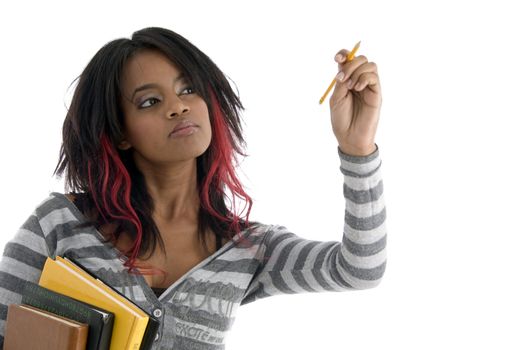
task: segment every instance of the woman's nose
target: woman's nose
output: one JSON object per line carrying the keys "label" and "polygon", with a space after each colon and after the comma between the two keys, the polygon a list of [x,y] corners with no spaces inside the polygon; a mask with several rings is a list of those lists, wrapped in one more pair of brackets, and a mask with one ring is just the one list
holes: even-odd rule
{"label": "woman's nose", "polygon": [[189,109],[188,104],[178,97],[175,97],[173,103],[172,103],[168,112],[168,117],[169,119],[173,118],[177,116],[180,116],[189,112]]}

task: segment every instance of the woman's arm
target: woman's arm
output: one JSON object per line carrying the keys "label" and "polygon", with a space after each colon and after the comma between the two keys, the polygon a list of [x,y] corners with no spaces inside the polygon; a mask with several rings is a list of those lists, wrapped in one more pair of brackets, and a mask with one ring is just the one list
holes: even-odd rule
{"label": "woman's arm", "polygon": [[20,304],[22,299],[22,291],[26,282],[38,283],[46,259],[49,255],[49,248],[46,242],[41,225],[41,217],[38,212],[38,208],[29,217],[16,233],[14,237],[5,245],[2,257],[0,261],[0,349],[3,348],[4,337],[8,306],[11,304]]}
{"label": "woman's arm", "polygon": [[379,118],[382,99],[376,63],[370,61],[363,55],[347,61],[349,51],[344,49],[339,51],[335,57],[339,71],[336,77],[336,85],[330,100],[330,112],[332,129],[339,145],[338,150],[341,163],[340,169],[344,176],[344,194],[346,205],[342,242],[329,242],[309,241],[301,238],[290,232],[284,226],[277,226],[268,231],[264,239],[264,257],[244,296],[242,304],[274,294],[327,291],[335,291],[371,288],[378,284],[385,270],[386,260],[386,235],[385,218],[386,214],[383,193],[383,185],[380,169],[381,162],[378,148],[374,140]]}
{"label": "woman's arm", "polygon": [[384,274],[386,263],[386,212],[383,193],[383,183],[380,169],[381,163],[378,146],[372,154],[365,156],[350,156],[338,149],[341,165],[340,169],[344,176],[343,193],[346,201],[342,241],[315,241],[303,239],[282,226],[273,226],[266,234],[263,240],[264,252],[260,261],[261,265],[246,291],[242,304],[273,295],[309,292],[340,291],[371,288],[377,286]]}

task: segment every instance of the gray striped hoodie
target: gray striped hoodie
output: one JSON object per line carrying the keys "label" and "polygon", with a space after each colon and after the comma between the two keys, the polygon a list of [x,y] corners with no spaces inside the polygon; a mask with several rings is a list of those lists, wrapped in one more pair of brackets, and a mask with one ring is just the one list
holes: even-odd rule
{"label": "gray striped hoodie", "polygon": [[3,349],[3,338],[8,305],[21,302],[21,290],[26,282],[38,283],[46,257],[67,254],[77,259],[81,264],[157,318],[161,324],[153,349],[224,349],[226,336],[231,329],[238,306],[273,295],[310,292],[343,291],[376,287],[383,276],[386,264],[386,213],[380,167],[379,147],[369,156],[358,157],[345,154],[338,148],[341,165],[340,169],[344,176],[343,192],[346,203],[342,241],[315,241],[303,239],[280,225],[257,224],[250,230],[242,231],[213,254],[191,269],[157,298],[142,276],[128,274],[118,257],[118,251],[109,243],[103,243],[101,234],[92,226],[82,229],[74,229],[75,225],[88,220],[63,193],[53,192],[39,205],[4,248],[0,269],[0,343]]}

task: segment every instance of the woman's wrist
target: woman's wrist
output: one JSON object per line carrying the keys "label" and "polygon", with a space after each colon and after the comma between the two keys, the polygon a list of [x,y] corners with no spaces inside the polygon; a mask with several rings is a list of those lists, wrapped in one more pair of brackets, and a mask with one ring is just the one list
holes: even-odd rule
{"label": "woman's wrist", "polygon": [[358,148],[346,145],[339,144],[339,147],[342,152],[348,155],[357,157],[361,157],[370,155],[375,152],[377,148],[376,144],[371,145],[367,147],[362,148]]}

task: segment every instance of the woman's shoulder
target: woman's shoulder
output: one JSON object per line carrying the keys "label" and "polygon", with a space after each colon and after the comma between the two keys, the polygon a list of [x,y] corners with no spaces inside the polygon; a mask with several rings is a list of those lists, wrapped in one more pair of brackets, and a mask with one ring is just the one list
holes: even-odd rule
{"label": "woman's shoulder", "polygon": [[[35,230],[30,231],[38,232],[40,236],[44,237],[49,245],[49,251],[51,255],[61,255],[71,249],[75,250],[79,247],[101,247],[101,241],[97,234],[97,230],[93,227],[93,223],[84,215],[77,205],[82,203],[83,198],[82,193],[71,193],[51,192],[45,200],[38,206],[33,214],[30,222],[34,224]],[[74,240],[70,239],[75,236]]]}
{"label": "woman's shoulder", "polygon": [[78,199],[78,194],[72,193],[51,192],[47,197],[36,206],[34,214],[41,220],[45,220],[48,224],[57,223],[64,223],[73,221],[77,221],[81,222],[85,221],[85,217],[82,211],[77,207],[76,202]]}

